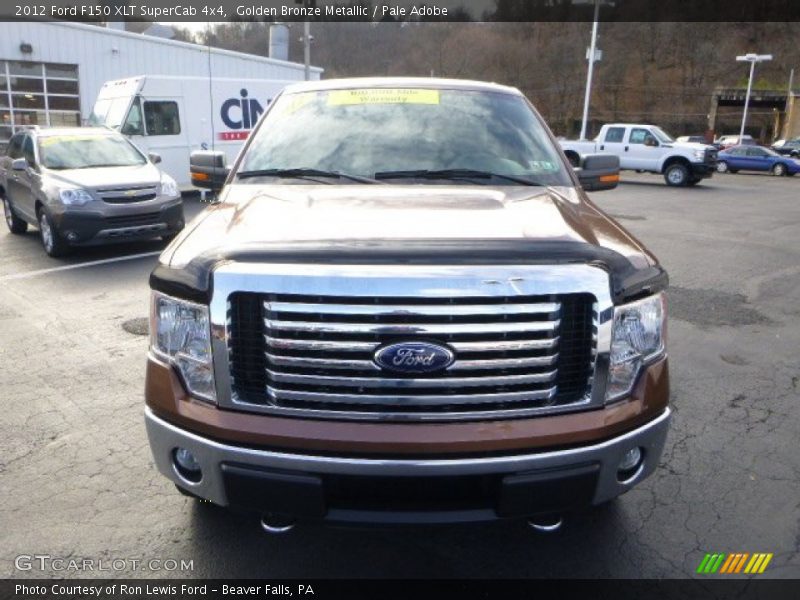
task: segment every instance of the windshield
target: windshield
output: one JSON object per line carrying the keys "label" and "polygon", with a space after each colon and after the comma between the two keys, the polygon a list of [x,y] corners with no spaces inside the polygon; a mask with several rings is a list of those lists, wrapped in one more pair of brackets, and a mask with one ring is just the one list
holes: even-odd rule
{"label": "windshield", "polygon": [[145,157],[131,144],[124,137],[116,135],[67,135],[43,137],[39,142],[39,152],[42,165],[50,169],[79,169],[97,167],[114,167],[142,165],[146,163]]}
{"label": "windshield", "polygon": [[89,124],[93,126],[107,126],[113,128],[119,128],[124,119],[131,101],[131,97],[120,97],[122,98],[104,99],[98,100],[93,107],[92,113],[89,118]]}
{"label": "windshield", "polygon": [[672,137],[668,135],[668,134],[658,127],[652,127],[651,130],[653,134],[657,137],[660,142],[665,143],[671,143],[674,141]]}
{"label": "windshield", "polygon": [[[384,183],[493,183],[505,185],[573,185],[542,124],[523,97],[510,94],[440,89],[403,89],[365,88],[282,95],[269,112],[248,149],[238,173],[243,182],[257,181],[260,175],[280,177],[280,171],[301,169],[379,179]],[[507,177],[526,180],[520,184]]]}

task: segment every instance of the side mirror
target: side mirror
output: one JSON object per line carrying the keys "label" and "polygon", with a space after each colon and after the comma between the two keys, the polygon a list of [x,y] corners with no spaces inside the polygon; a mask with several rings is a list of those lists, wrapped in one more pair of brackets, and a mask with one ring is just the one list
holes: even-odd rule
{"label": "side mirror", "polygon": [[29,167],[26,158],[18,158],[12,160],[11,166],[12,170],[17,171],[26,171]]}
{"label": "side mirror", "polygon": [[149,160],[154,164],[156,164],[160,163],[162,159],[159,153],[150,152],[148,155]]}
{"label": "side mirror", "polygon": [[581,168],[575,171],[584,190],[589,191],[602,191],[616,188],[619,182],[619,176],[620,164],[619,157],[613,155],[601,154],[592,154],[583,156],[581,163]]}
{"label": "side mirror", "polygon": [[226,157],[224,152],[218,151],[196,151],[191,153],[190,158],[190,167],[191,183],[197,187],[218,191],[222,188],[228,176],[230,169],[226,164]]}
{"label": "side mirror", "polygon": [[646,146],[653,147],[658,147],[659,143],[654,138],[650,137],[646,137],[644,142]]}

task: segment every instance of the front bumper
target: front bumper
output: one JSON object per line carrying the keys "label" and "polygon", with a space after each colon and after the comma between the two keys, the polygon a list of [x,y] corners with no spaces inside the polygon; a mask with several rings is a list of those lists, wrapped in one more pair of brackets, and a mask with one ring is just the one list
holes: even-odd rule
{"label": "front bumper", "polygon": [[182,199],[160,203],[154,206],[150,203],[143,203],[138,206],[116,206],[106,213],[93,211],[67,210],[53,215],[55,223],[60,235],[72,246],[86,246],[143,239],[169,235],[179,232],[184,226],[184,217]]}
{"label": "front bumper", "polygon": [[[184,489],[215,504],[262,513],[273,512],[340,523],[445,523],[530,517],[539,514],[558,513],[583,506],[600,504],[620,495],[647,477],[659,464],[671,416],[668,408],[644,425],[601,442],[566,449],[498,456],[451,458],[413,458],[393,459],[298,454],[265,450],[217,442],[182,429],[155,415],[148,407],[144,418],[157,469]],[[195,484],[179,474],[172,459],[176,448],[190,449],[202,467],[202,478]],[[638,446],[644,451],[643,465],[623,482],[618,481],[617,466],[626,451]]]}
{"label": "front bumper", "polygon": [[711,178],[716,170],[716,162],[708,162],[704,163],[691,163],[691,171],[693,176],[704,178]]}

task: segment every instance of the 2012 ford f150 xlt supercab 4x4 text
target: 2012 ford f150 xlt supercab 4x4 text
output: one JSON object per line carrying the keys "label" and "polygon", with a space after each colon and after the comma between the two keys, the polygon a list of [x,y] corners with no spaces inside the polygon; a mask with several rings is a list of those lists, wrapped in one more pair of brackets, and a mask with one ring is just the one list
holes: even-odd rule
{"label": "2012 ford f150 xlt supercab 4x4 text", "polygon": [[652,254],[590,201],[585,192],[616,187],[619,165],[617,157],[584,155],[580,169],[572,169],[539,114],[518,90],[492,84],[436,79],[358,79],[297,84],[286,88],[272,103],[230,170],[218,153],[198,151],[191,159],[194,182],[220,190],[218,198],[164,252],[152,276],[151,347],[146,376],[146,425],[157,468],[185,493],[231,508],[258,512],[265,530],[284,531],[298,518],[336,523],[447,523],[517,517],[552,530],[567,511],[609,501],[645,479],[658,465],[670,418],[665,332],[667,275]]}

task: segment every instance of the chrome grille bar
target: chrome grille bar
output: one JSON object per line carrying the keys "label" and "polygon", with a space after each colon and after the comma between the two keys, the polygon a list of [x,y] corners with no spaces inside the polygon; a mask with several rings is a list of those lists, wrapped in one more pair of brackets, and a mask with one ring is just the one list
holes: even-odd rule
{"label": "chrome grille bar", "polygon": [[556,388],[552,387],[544,390],[513,392],[452,395],[394,395],[388,396],[357,393],[344,394],[338,393],[298,391],[268,388],[267,392],[270,398],[276,401],[286,400],[313,403],[337,403],[357,405],[376,404],[387,407],[432,406],[506,403],[536,400],[548,400],[554,397],[556,393]]}
{"label": "chrome grille bar", "polygon": [[455,316],[491,316],[514,315],[548,314],[560,311],[561,303],[511,304],[453,304],[431,305],[395,304],[351,304],[297,303],[272,301],[265,303],[267,312],[361,316]]}
{"label": "chrome grille bar", "polygon": [[[265,339],[268,345],[275,349],[294,350],[353,352],[365,352],[374,351],[380,346],[380,342],[371,342],[328,340],[313,340],[282,338],[266,335]],[[499,352],[552,349],[557,346],[558,340],[554,338],[547,339],[523,340],[501,341],[503,340],[490,341],[466,342],[454,341],[448,343],[454,350],[464,352]]]}
{"label": "chrome grille bar", "polygon": [[547,321],[516,322],[480,323],[445,323],[437,324],[421,323],[387,324],[290,321],[267,318],[265,322],[268,329],[288,331],[323,333],[368,334],[451,334],[455,333],[470,334],[479,334],[490,333],[501,334],[519,332],[551,332],[558,328],[559,320]]}
{"label": "chrome grille bar", "polygon": [[[267,352],[267,357],[270,364],[278,366],[350,370],[382,371],[380,367],[371,360],[305,357],[301,357],[278,355]],[[537,367],[554,365],[557,360],[559,354],[547,355],[549,356],[474,360],[460,360],[450,367],[449,371],[492,369],[516,369]]]}
{"label": "chrome grille bar", "polygon": [[[479,377],[398,378],[388,377],[357,377],[302,374],[279,372],[267,368],[267,373],[271,381],[278,384],[282,383],[353,388],[405,389],[410,388],[441,388],[507,386],[536,383],[552,382],[556,376],[555,370],[544,373]],[[446,397],[441,398],[445,401]]]}

